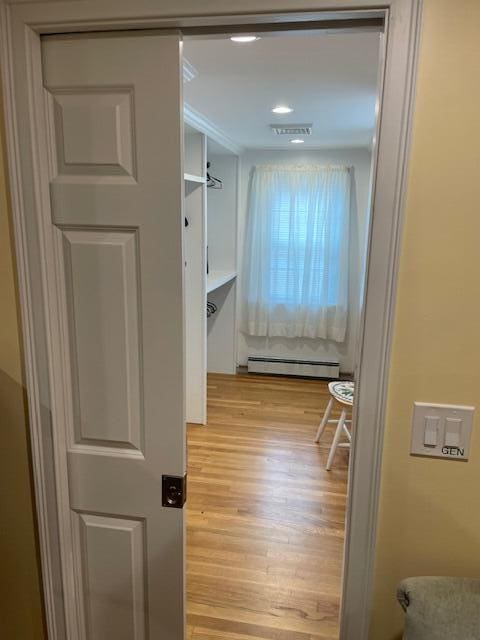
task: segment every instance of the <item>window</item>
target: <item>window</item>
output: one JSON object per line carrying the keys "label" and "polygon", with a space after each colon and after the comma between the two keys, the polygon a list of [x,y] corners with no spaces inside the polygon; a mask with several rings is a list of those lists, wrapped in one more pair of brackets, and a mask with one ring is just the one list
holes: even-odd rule
{"label": "window", "polygon": [[325,338],[343,341],[346,329],[348,290],[348,250],[350,203],[350,173],[348,167],[256,167],[252,178],[245,259],[245,291],[246,331],[253,335]]}

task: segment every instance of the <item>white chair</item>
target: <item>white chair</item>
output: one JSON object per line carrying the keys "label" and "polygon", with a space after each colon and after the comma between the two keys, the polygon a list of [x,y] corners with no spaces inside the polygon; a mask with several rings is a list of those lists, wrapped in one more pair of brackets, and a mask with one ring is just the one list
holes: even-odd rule
{"label": "white chair", "polygon": [[[315,438],[315,442],[319,442],[328,423],[336,423],[337,425],[327,461],[326,468],[328,471],[331,469],[337,448],[342,447],[350,448],[351,444],[351,434],[346,425],[352,423],[347,417],[347,411],[353,406],[354,392],[354,382],[335,381],[328,384],[329,392],[331,396],[325,412],[316,434]],[[339,403],[342,407],[341,414],[338,420],[330,419],[330,415],[335,402]],[[343,431],[347,438],[347,442],[340,443],[340,438]]]}

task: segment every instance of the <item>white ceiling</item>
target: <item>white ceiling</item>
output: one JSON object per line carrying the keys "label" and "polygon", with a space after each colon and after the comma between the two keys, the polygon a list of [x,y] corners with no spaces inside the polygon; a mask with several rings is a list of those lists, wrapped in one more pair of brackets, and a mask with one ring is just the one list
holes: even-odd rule
{"label": "white ceiling", "polygon": [[[198,76],[184,85],[185,102],[203,115],[238,145],[248,148],[330,148],[370,146],[374,130],[379,42],[379,32],[337,34],[269,35],[249,44],[232,43],[228,37],[208,40],[187,37],[184,42],[184,56],[198,71]],[[305,144],[293,145],[289,143],[290,136],[278,136],[270,131],[269,123],[313,123],[313,135],[305,137]],[[286,104],[294,108],[294,112],[287,115],[275,115],[269,110],[277,104]]]}

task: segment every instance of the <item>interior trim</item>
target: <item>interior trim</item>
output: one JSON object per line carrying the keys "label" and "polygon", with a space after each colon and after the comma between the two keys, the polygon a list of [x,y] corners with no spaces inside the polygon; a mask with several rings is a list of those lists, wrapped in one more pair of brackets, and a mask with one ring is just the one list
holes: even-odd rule
{"label": "interior trim", "polygon": [[193,127],[236,155],[240,155],[243,151],[243,147],[237,143],[228,136],[218,127],[205,116],[186,103],[184,105],[184,119],[185,123]]}

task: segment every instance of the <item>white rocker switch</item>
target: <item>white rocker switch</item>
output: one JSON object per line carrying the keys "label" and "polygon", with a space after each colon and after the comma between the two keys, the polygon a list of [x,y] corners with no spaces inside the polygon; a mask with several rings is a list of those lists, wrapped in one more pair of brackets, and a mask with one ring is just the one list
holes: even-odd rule
{"label": "white rocker switch", "polygon": [[445,446],[454,447],[459,447],[461,444],[461,436],[462,420],[458,418],[445,417],[445,438],[444,442]]}
{"label": "white rocker switch", "polygon": [[435,404],[429,404],[415,401],[414,406],[412,435],[410,453],[414,455],[460,460],[467,461],[469,456],[470,443],[473,421],[474,407],[470,406]]}
{"label": "white rocker switch", "polygon": [[439,416],[431,416],[429,415],[425,417],[425,420],[424,445],[428,447],[433,447],[437,446],[438,440],[438,432],[440,420]]}

